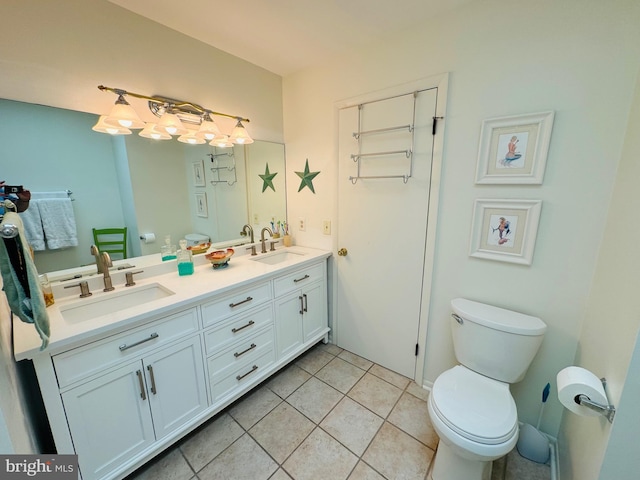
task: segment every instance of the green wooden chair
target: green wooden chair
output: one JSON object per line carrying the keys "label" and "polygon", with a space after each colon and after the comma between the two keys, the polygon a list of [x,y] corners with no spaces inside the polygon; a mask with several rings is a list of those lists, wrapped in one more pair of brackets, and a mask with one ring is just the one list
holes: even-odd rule
{"label": "green wooden chair", "polygon": [[92,228],[93,232],[94,242],[100,252],[106,251],[112,259],[114,254],[121,254],[123,259],[127,259],[127,227],[121,228],[106,228],[100,229]]}

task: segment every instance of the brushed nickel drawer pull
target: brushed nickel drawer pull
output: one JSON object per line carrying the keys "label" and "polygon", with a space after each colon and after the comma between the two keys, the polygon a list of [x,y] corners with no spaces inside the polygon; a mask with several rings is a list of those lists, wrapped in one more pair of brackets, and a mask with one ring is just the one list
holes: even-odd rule
{"label": "brushed nickel drawer pull", "polygon": [[303,298],[302,296],[299,296],[300,304],[300,309],[299,314],[301,314],[302,315],[304,311],[304,307]]}
{"label": "brushed nickel drawer pull", "polygon": [[144,384],[142,376],[142,371],[138,370],[137,369],[136,374],[138,378],[140,390],[140,395],[143,401],[146,400],[146,396],[145,391]]}
{"label": "brushed nickel drawer pull", "polygon": [[246,299],[241,301],[237,303],[231,303],[230,302],[229,307],[233,308],[243,304],[252,300],[254,299],[250,296],[249,295]]}
{"label": "brushed nickel drawer pull", "polygon": [[150,376],[151,384],[151,391],[154,395],[158,393],[157,392],[154,375],[152,366],[148,364],[147,369],[148,371]]}
{"label": "brushed nickel drawer pull", "polygon": [[255,324],[256,323],[252,320],[251,319],[248,323],[241,327],[237,328],[232,328],[232,333],[236,333]]}
{"label": "brushed nickel drawer pull", "polygon": [[238,358],[239,357],[252,350],[256,348],[256,344],[254,343],[252,343],[250,347],[241,352],[238,352],[234,353],[234,357]]}
{"label": "brushed nickel drawer pull", "polygon": [[239,382],[241,380],[248,375],[252,373],[258,369],[258,366],[254,364],[250,371],[249,371],[246,373],[245,374],[236,376],[236,378]]}
{"label": "brushed nickel drawer pull", "polygon": [[148,338],[147,338],[128,345],[127,344],[123,344],[119,346],[119,351],[124,351],[130,348],[137,346],[141,344],[152,340],[159,337],[158,333],[153,332]]}
{"label": "brushed nickel drawer pull", "polygon": [[308,299],[307,294],[303,294],[304,304],[303,312],[308,312]]}
{"label": "brushed nickel drawer pull", "polygon": [[293,279],[294,283],[298,283],[299,282],[307,279],[311,277],[307,274],[305,274],[304,277],[297,279]]}

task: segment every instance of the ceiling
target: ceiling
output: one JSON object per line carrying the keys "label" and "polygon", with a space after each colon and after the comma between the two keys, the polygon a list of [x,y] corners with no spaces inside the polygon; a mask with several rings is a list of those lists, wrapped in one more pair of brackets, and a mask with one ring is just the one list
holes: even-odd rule
{"label": "ceiling", "polygon": [[244,0],[232,2],[224,0],[108,0],[138,14],[282,76],[290,74],[321,62],[344,51],[379,40],[383,36],[410,28],[445,11],[450,10],[475,0]]}

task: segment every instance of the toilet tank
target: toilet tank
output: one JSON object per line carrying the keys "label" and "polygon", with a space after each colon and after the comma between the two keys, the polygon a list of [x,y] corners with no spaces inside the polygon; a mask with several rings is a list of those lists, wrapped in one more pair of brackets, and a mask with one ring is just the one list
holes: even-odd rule
{"label": "toilet tank", "polygon": [[521,381],[540,346],[546,329],[546,324],[539,318],[461,298],[452,300],[451,327],[456,358],[464,366],[485,376],[507,383],[515,383]]}

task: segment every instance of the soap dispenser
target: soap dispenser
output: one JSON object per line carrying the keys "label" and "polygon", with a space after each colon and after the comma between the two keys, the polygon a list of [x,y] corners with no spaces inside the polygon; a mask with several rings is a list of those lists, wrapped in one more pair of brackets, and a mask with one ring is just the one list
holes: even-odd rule
{"label": "soap dispenser", "polygon": [[171,236],[166,234],[165,239],[165,245],[161,246],[161,257],[162,261],[166,261],[176,259],[176,246],[171,244]]}
{"label": "soap dispenser", "polygon": [[187,241],[183,239],[179,241],[180,249],[177,253],[177,260],[178,272],[180,276],[190,275],[194,273],[194,267],[192,255],[191,251],[187,249]]}

